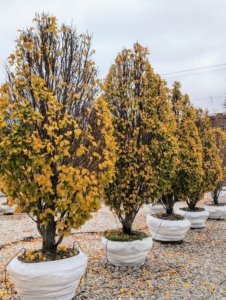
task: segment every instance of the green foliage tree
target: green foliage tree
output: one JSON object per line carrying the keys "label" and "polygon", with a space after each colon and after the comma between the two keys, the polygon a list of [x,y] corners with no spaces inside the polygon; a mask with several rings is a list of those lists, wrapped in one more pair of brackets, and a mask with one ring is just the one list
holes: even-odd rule
{"label": "green foliage tree", "polygon": [[213,128],[213,132],[215,140],[215,143],[219,151],[220,156],[221,160],[221,166],[222,176],[221,180],[218,181],[212,193],[213,200],[216,205],[218,204],[218,199],[222,188],[226,183],[226,133],[219,128]]}
{"label": "green foliage tree", "polygon": [[175,122],[167,97],[168,90],[165,83],[159,76],[154,73],[148,60],[148,49],[135,42],[133,50],[124,49],[119,53],[106,78],[104,84],[105,98],[108,103],[113,119],[114,135],[117,146],[116,174],[113,180],[105,191],[106,195],[106,203],[116,214],[122,224],[123,232],[130,235],[132,228],[132,223],[142,204],[150,202],[150,198],[155,200],[162,193],[169,181],[174,171],[174,161],[177,149],[176,140],[174,136],[175,126]]}
{"label": "green foliage tree", "polygon": [[[114,143],[110,113],[103,98],[97,98],[100,90],[95,64],[92,58],[94,52],[91,48],[91,36],[87,34],[78,35],[75,28],[64,24],[59,27],[56,18],[44,13],[35,17],[34,26],[22,31],[16,42],[15,52],[9,56],[7,69],[7,80],[0,89],[0,179],[4,191],[9,197],[9,201],[17,203],[23,212],[28,213],[37,224],[38,230],[43,239],[42,250],[54,253],[65,235],[69,234],[71,229],[80,227],[100,206],[99,200],[103,192],[103,188],[112,175],[114,167]],[[56,241],[56,231],[60,236]]]}
{"label": "green foliage tree", "polygon": [[220,157],[212,127],[211,126],[210,119],[207,112],[205,112],[201,109],[196,109],[196,124],[201,141],[202,145],[202,166],[203,172],[202,179],[199,186],[197,188],[192,194],[187,201],[188,206],[192,209],[194,209],[197,203],[201,198],[205,192],[212,191],[218,182],[221,182],[222,178],[222,173],[221,164],[222,162]]}
{"label": "green foliage tree", "polygon": [[182,95],[181,90],[181,86],[179,82],[174,82],[170,97],[171,107],[175,117],[177,126],[176,135],[178,143],[178,153],[175,172],[170,185],[165,191],[162,196],[162,201],[166,209],[167,214],[172,214],[175,201],[186,201],[190,195],[194,193],[201,184],[203,174],[202,165],[202,147],[196,124],[196,117],[195,110],[190,103],[189,97],[186,95]]}

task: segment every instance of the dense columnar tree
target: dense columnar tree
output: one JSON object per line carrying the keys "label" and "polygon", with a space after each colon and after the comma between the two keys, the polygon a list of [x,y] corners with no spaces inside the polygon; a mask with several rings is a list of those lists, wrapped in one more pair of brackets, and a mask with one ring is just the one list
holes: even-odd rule
{"label": "dense columnar tree", "polygon": [[176,156],[177,148],[175,136],[175,121],[167,97],[168,90],[165,83],[159,76],[155,74],[148,60],[148,48],[142,47],[139,43],[135,43],[133,49],[124,49],[117,56],[114,63],[111,67],[104,83],[105,98],[108,103],[113,119],[114,135],[117,146],[117,155],[115,176],[105,192],[106,202],[117,215],[122,225],[124,233],[131,234],[133,220],[138,212],[143,203],[150,203],[150,199],[156,199],[162,193],[170,180],[174,170],[174,161]]}
{"label": "dense columnar tree", "polygon": [[[103,98],[98,98],[100,89],[95,64],[92,57],[94,52],[91,48],[91,36],[87,34],[78,35],[74,26],[59,26],[55,17],[44,13],[35,17],[33,27],[21,31],[16,43],[15,52],[9,56],[7,68],[7,79],[0,89],[0,180],[4,191],[9,197],[9,201],[18,203],[21,210],[29,214],[37,224],[37,228],[43,239],[43,250],[55,252],[58,244],[62,241],[64,235],[68,234],[71,228],[77,228],[91,217],[91,213],[97,210],[100,206],[99,201],[105,185],[112,175],[114,163],[114,140],[112,136],[112,129],[110,113]],[[58,240],[54,239],[57,231],[59,235]]]}
{"label": "dense columnar tree", "polygon": [[187,95],[182,95],[180,88],[181,88],[180,82],[174,82],[170,97],[171,107],[175,117],[177,126],[176,135],[178,142],[178,154],[175,172],[169,188],[165,190],[164,194],[162,196],[162,201],[166,209],[167,214],[172,214],[173,210],[173,206],[176,201],[186,201],[201,184],[203,175],[202,164],[202,146],[198,131],[196,124],[196,116],[195,109],[193,108]]}
{"label": "dense columnar tree", "polygon": [[222,173],[222,169],[223,159],[226,159],[225,154],[223,149],[226,144],[225,135],[224,133],[221,134],[219,129],[214,132],[211,126],[210,119],[207,112],[205,112],[201,109],[197,109],[196,112],[197,118],[196,123],[202,144],[202,160],[203,178],[201,184],[198,188],[193,194],[187,202],[190,208],[194,208],[198,200],[202,197],[204,193],[209,191],[213,191],[218,184],[222,187],[223,182]]}
{"label": "dense columnar tree", "polygon": [[212,191],[212,195],[214,203],[214,204],[218,204],[218,200],[220,192],[224,184],[225,186],[226,182],[226,133],[219,128],[213,128],[213,132],[216,146],[217,146],[221,160],[221,165],[222,177],[217,183],[215,186],[214,190]]}

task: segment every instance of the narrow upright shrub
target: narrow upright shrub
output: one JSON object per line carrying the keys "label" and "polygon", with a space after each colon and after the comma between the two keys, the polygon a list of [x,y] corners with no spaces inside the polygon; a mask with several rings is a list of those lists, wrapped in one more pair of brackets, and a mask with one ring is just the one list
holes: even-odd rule
{"label": "narrow upright shrub", "polygon": [[214,188],[212,191],[212,195],[214,203],[215,204],[217,205],[218,203],[218,199],[222,188],[226,183],[226,133],[219,128],[212,128],[215,142],[215,144],[219,152],[220,157],[221,161],[221,164],[222,178],[219,178],[218,182],[216,183]]}
{"label": "narrow upright shrub", "polygon": [[165,83],[159,76],[155,74],[148,60],[149,50],[138,43],[135,43],[133,49],[124,49],[117,56],[114,63],[111,67],[104,83],[105,100],[108,102],[109,108],[113,117],[114,135],[117,146],[117,155],[115,175],[109,186],[105,190],[106,203],[117,215],[122,225],[124,234],[131,234],[132,224],[136,215],[143,204],[158,198],[164,190],[170,180],[174,170],[174,162],[177,149],[175,136],[175,123],[173,114],[169,104],[167,95],[168,91]]}
{"label": "narrow upright shrub", "polygon": [[[28,213],[36,223],[39,232],[43,239],[42,250],[54,252],[64,236],[70,233],[71,228],[78,228],[87,220],[91,218],[91,213],[97,210],[100,205],[99,200],[103,192],[104,187],[113,174],[114,158],[114,140],[112,136],[112,129],[110,113],[103,98],[97,98],[100,90],[95,64],[92,58],[94,52],[91,48],[91,37],[88,33],[79,35],[74,27],[65,25],[59,26],[55,17],[44,13],[36,16],[34,20],[34,27],[22,30],[16,42],[15,52],[9,56],[6,82],[0,87],[0,181],[5,192],[9,197],[9,201],[17,203],[22,211]],[[55,237],[57,231],[59,235],[58,241]]]}
{"label": "narrow upright shrub", "polygon": [[222,161],[220,157],[219,151],[217,148],[215,137],[213,130],[211,126],[210,119],[207,112],[206,112],[201,109],[196,109],[196,123],[201,141],[202,145],[202,166],[203,172],[201,184],[197,188],[190,196],[187,202],[190,208],[194,209],[197,203],[201,198],[205,192],[212,191],[218,183],[222,181],[222,171],[221,167]]}
{"label": "narrow upright shrub", "polygon": [[176,119],[176,136],[178,143],[178,155],[174,175],[171,180],[170,186],[165,190],[162,196],[162,200],[168,214],[172,214],[175,201],[186,201],[201,185],[203,173],[202,166],[202,146],[198,131],[196,124],[196,116],[195,109],[193,108],[187,95],[182,95],[180,88],[181,88],[180,82],[174,82],[170,97],[171,107]]}

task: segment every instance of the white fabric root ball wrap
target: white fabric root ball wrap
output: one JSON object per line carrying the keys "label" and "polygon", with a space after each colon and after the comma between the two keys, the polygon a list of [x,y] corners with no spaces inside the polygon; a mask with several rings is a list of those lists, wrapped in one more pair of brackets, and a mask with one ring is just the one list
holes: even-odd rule
{"label": "white fabric root ball wrap", "polygon": [[224,219],[226,216],[226,205],[222,206],[213,206],[208,205],[204,206],[205,207],[203,208],[209,212],[209,218],[214,219]]}
{"label": "white fabric root ball wrap", "polygon": [[17,207],[17,206],[15,203],[14,205],[10,207],[11,206],[5,205],[0,205],[0,210],[2,210],[3,214],[13,214],[15,210]]}
{"label": "white fabric root ball wrap", "polygon": [[107,258],[111,264],[118,266],[138,266],[144,263],[145,260],[148,253],[152,246],[152,237],[148,237],[141,240],[130,241],[128,242],[111,241],[105,238],[102,238],[102,243],[105,254],[107,253]]}
{"label": "white fabric root ball wrap", "polygon": [[195,211],[197,212],[185,211],[180,209],[175,213],[179,214],[190,221],[191,223],[191,228],[201,228],[205,227],[205,222],[207,219],[209,215],[209,212],[205,210],[203,211]]}
{"label": "white fabric root ball wrap", "polygon": [[152,237],[154,240],[165,241],[179,241],[183,240],[186,234],[190,227],[191,223],[190,221],[186,219],[182,220],[174,220],[176,221],[168,220],[162,220],[150,215],[147,215],[146,219],[147,223],[148,228],[149,227]]}
{"label": "white fabric root ball wrap", "polygon": [[35,263],[26,263],[19,261],[16,256],[6,267],[12,281],[15,285],[16,289],[21,300],[71,300],[75,294],[75,290],[79,284],[80,280],[84,273],[87,265],[87,257],[81,250],[78,255],[68,258],[59,260]]}

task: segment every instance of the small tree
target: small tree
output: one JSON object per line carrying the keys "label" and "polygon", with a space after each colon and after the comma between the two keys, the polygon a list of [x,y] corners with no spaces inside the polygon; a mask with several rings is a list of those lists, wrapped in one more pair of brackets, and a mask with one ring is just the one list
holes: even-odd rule
{"label": "small tree", "polygon": [[[9,201],[18,203],[22,211],[28,213],[37,224],[37,228],[43,239],[42,250],[54,253],[65,235],[69,234],[71,228],[78,228],[91,217],[91,213],[100,208],[99,200],[106,182],[112,177],[114,161],[114,141],[112,135],[112,126],[110,120],[110,113],[105,102],[102,98],[95,100],[100,90],[97,78],[97,72],[92,56],[94,52],[91,48],[91,35],[78,35],[74,27],[63,25],[59,28],[56,18],[44,13],[33,19],[35,26],[22,31],[16,43],[16,51],[9,56],[7,71],[7,82],[0,87],[0,180],[6,193],[9,197]],[[59,240],[55,241],[56,231],[60,234]]]}
{"label": "small tree", "polygon": [[218,181],[215,185],[215,187],[212,193],[213,200],[216,205],[218,204],[218,200],[220,192],[223,186],[226,182],[226,133],[219,128],[212,128],[216,147],[218,148],[221,161],[221,164],[222,178],[218,180]]}
{"label": "small tree", "polygon": [[173,88],[171,92],[170,98],[172,110],[176,119],[177,128],[176,135],[178,142],[178,154],[175,172],[170,184],[169,188],[167,188],[162,196],[162,202],[166,209],[167,214],[172,214],[175,201],[186,201],[189,196],[201,185],[203,171],[202,168],[202,147],[197,128],[195,123],[196,119],[195,109],[191,106],[189,98],[187,95],[182,95],[180,90],[181,86],[179,82],[174,82]]}
{"label": "small tree", "polygon": [[211,127],[210,120],[207,112],[205,112],[201,109],[196,109],[196,117],[197,115],[196,123],[201,141],[202,145],[202,168],[203,170],[202,179],[199,186],[194,190],[187,201],[187,203],[190,209],[194,209],[197,203],[204,194],[206,192],[213,190],[218,181],[220,181],[222,177],[221,165],[221,161],[217,147],[215,141],[213,131]]}
{"label": "small tree", "polygon": [[109,105],[110,110],[113,117],[114,134],[117,145],[117,151],[116,172],[115,177],[106,190],[106,202],[117,215],[122,225],[124,234],[131,234],[132,226],[134,219],[143,203],[150,203],[150,197],[153,199],[158,198],[165,188],[174,171],[174,159],[176,155],[176,140],[174,136],[175,124],[174,118],[167,99],[167,89],[164,81],[157,75],[153,71],[147,57],[149,53],[147,48],[143,47],[139,44],[135,42],[133,50],[125,49],[117,56],[104,82],[105,98]]}

